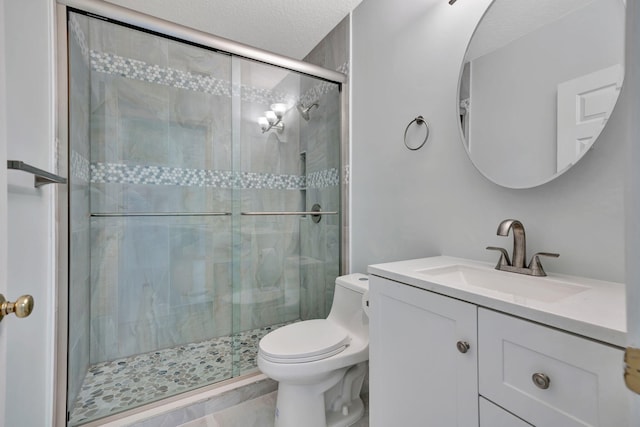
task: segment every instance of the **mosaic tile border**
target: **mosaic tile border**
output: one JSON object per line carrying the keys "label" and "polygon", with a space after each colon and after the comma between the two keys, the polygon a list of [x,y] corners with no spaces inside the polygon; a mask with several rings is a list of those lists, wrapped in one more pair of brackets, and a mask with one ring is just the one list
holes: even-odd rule
{"label": "mosaic tile border", "polygon": [[162,185],[195,186],[206,186],[222,188],[232,188],[234,184],[234,177],[231,171],[216,171],[201,169],[192,169],[171,167],[121,164],[117,163],[91,163],[91,183],[143,184]]}
{"label": "mosaic tile border", "polygon": [[[301,95],[299,101],[306,105],[310,105],[315,102],[316,102],[323,96],[332,91],[337,91],[338,85],[334,83],[324,81],[314,86]],[[344,74],[348,74],[349,70],[349,62],[345,62],[335,70]]]}
{"label": "mosaic tile border", "polygon": [[307,188],[314,188],[312,189],[330,187],[334,186],[338,186],[340,181],[339,173],[337,168],[330,168],[332,169],[325,170],[309,173],[306,180],[307,182]]}
{"label": "mosaic tile border", "polygon": [[307,177],[298,175],[249,172],[239,172],[199,169],[193,169],[158,166],[132,165],[96,162],[90,164],[90,182],[96,184],[136,184],[159,185],[192,186],[222,188],[291,190],[299,190],[307,188],[322,188],[339,185],[339,174],[336,168],[309,173]]}
{"label": "mosaic tile border", "polygon": [[143,61],[127,58],[114,54],[91,50],[90,54],[92,71],[110,74],[132,79],[183,89],[230,97],[231,93],[231,86],[230,82],[207,75],[193,73],[169,67],[162,67],[155,64],[150,64]]}
{"label": "mosaic tile border", "polygon": [[[90,64],[93,71],[110,74],[132,79],[221,96],[240,96],[243,101],[269,105],[280,102],[293,105],[300,101],[306,105],[315,102],[324,95],[337,88],[337,84],[324,81],[316,85],[299,97],[292,96],[286,93],[257,88],[246,85],[235,86],[225,79],[217,79],[211,76],[156,65],[110,53],[89,49],[86,36],[81,28],[76,15],[71,14],[69,21],[72,35],[79,45],[86,62]],[[336,68],[335,70],[344,74],[348,74],[350,65],[348,61]]]}
{"label": "mosaic tile border", "polygon": [[72,13],[71,12],[69,20],[69,27],[74,40],[75,39],[82,53],[85,63],[88,64],[89,62],[89,49],[86,36],[82,30],[76,14]]}
{"label": "mosaic tile border", "polygon": [[265,173],[243,172],[238,173],[237,182],[235,188],[248,189],[268,189],[291,190],[299,190],[305,188],[305,177],[296,175],[281,175]]}
{"label": "mosaic tile border", "polygon": [[[324,81],[314,86],[297,99],[285,93],[243,85],[232,85],[229,81],[202,74],[189,72],[168,67],[162,67],[142,61],[123,57],[115,54],[90,50],[91,70],[98,72],[110,74],[132,79],[220,96],[240,96],[243,101],[268,105],[279,102],[286,103],[293,105],[299,101],[306,105],[316,101],[326,94],[337,89],[338,85],[330,82]],[[336,71],[346,74],[349,72],[349,63],[347,62],[338,67]]]}
{"label": "mosaic tile border", "polygon": [[296,98],[285,93],[243,85],[232,85],[230,81],[203,74],[190,72],[169,67],[162,67],[158,65],[120,56],[115,54],[91,50],[90,54],[92,71],[121,76],[121,77],[188,90],[226,97],[239,96],[244,102],[260,103],[266,105],[279,102],[294,104]]}
{"label": "mosaic tile border", "polygon": [[[260,339],[269,332],[288,323],[282,323],[196,343],[179,346],[92,365],[88,370],[77,399],[71,410],[70,425],[74,426],[120,412],[154,401],[189,390],[227,379],[234,375],[232,366],[234,362],[242,375],[257,370],[257,346]],[[236,352],[231,352],[234,344],[237,348]],[[239,362],[232,360],[239,355]]]}
{"label": "mosaic tile border", "polygon": [[79,181],[83,183],[89,183],[90,179],[90,164],[89,160],[84,157],[74,150],[71,151],[70,167],[71,175]]}

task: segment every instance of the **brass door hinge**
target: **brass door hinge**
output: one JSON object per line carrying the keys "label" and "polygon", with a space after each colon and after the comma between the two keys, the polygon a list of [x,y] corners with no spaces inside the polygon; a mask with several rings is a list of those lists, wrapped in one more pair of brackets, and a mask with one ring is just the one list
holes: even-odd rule
{"label": "brass door hinge", "polygon": [[624,377],[626,385],[629,389],[638,394],[640,394],[640,349],[638,348],[627,347],[624,358],[625,366]]}

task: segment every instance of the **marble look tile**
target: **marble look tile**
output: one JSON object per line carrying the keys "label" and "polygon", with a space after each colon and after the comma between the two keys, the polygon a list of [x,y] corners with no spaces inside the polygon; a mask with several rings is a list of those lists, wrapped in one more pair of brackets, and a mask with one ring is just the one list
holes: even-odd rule
{"label": "marble look tile", "polygon": [[146,62],[160,66],[166,66],[168,61],[168,40],[164,38],[97,19],[90,18],[89,45],[89,49],[101,52],[107,52],[140,61]]}
{"label": "marble look tile", "polygon": [[175,126],[180,126],[188,128],[204,129],[206,138],[202,142],[208,144],[211,148],[214,142],[217,144],[231,139],[231,98],[204,92],[182,90],[181,88],[169,88],[170,111],[170,121]]}
{"label": "marble look tile", "polygon": [[229,55],[219,53],[206,49],[170,40],[168,42],[168,66],[177,69],[188,72],[209,75],[214,75],[227,81],[231,81],[231,60]]}
{"label": "marble look tile", "polygon": [[119,357],[118,335],[117,334],[118,329],[116,317],[110,315],[100,316],[94,316],[93,313],[91,318],[90,347],[90,363],[95,363],[106,360],[112,360]]}
{"label": "marble look tile", "polygon": [[[111,106],[112,112],[106,111],[110,108],[106,103],[102,103],[99,107],[95,107],[93,98],[92,101],[92,112],[90,118],[90,131],[91,135],[90,154],[90,163],[104,162],[121,163],[124,156],[122,143],[119,138],[119,122],[116,114],[117,106]],[[111,103],[115,104],[115,100]]]}
{"label": "marble look tile", "polygon": [[[167,132],[168,128],[168,123],[170,116],[170,95],[171,91],[169,87],[147,82],[128,79],[121,77],[112,81],[113,90],[106,92],[115,98],[114,103],[116,108],[115,115],[121,124],[123,120],[137,120],[128,130],[126,126],[120,127],[131,132],[141,130],[152,130],[155,126]],[[119,137],[127,137],[126,132]],[[145,137],[144,132],[140,136]],[[137,124],[137,128],[133,126]]]}
{"label": "marble look tile", "polygon": [[70,16],[69,60],[71,72],[69,83],[69,118],[70,170],[69,177],[71,206],[69,211],[70,219],[70,235],[69,304],[72,309],[69,313],[68,350],[69,363],[67,400],[71,403],[76,399],[90,361],[90,261],[89,194],[89,180],[88,167],[90,132],[89,128],[90,96],[90,71],[87,59],[86,35],[88,31],[88,18],[81,15]]}
{"label": "marble look tile", "polygon": [[75,342],[69,342],[69,363],[69,367],[67,375],[68,379],[67,388],[67,403],[69,406],[75,403],[80,391],[84,378],[89,366],[90,349],[89,334],[88,330],[80,336],[75,338]]}
{"label": "marble look tile", "polygon": [[322,40],[318,43],[304,59],[305,62],[309,62],[318,65],[331,69],[336,69],[341,65],[348,61],[349,57],[349,28],[350,26],[349,17],[346,17]]}
{"label": "marble look tile", "polygon": [[[177,427],[228,427],[232,426],[253,427],[274,427],[277,393],[275,391],[253,399],[247,400],[223,410],[212,413],[205,416],[180,425]],[[363,417],[350,426],[354,427],[369,427],[369,403],[368,392],[361,395],[364,404],[365,410]]]}
{"label": "marble look tile", "polygon": [[270,379],[265,379],[232,389],[204,400],[198,401],[186,407],[179,408],[163,413],[156,415],[144,420],[130,424],[130,427],[173,427],[205,417],[205,414],[212,414],[243,402],[272,392],[277,389],[277,383]]}
{"label": "marble look tile", "polygon": [[89,46],[88,42],[89,28],[89,18],[84,15],[72,12],[70,12],[68,16],[68,28],[70,36],[70,40],[74,40],[72,44],[79,48],[79,49],[87,65],[88,63],[88,58]]}
{"label": "marble look tile", "polygon": [[181,218],[164,217],[154,218],[94,218],[93,277],[92,306],[93,331],[99,334],[94,337],[92,361],[97,362],[171,346],[195,342],[217,336],[229,335],[231,325],[231,237],[227,217]]}
{"label": "marble look tile", "polygon": [[[83,168],[88,165],[88,160],[76,151],[77,147],[80,151],[87,150],[83,146],[88,144],[89,133],[87,127],[78,130],[77,120],[71,120],[70,124],[71,128],[71,171],[69,175],[71,204],[70,213],[69,247],[70,253],[69,278],[69,306],[73,308],[69,313],[69,354],[68,391],[67,396],[69,401],[74,401],[79,392],[85,372],[89,364],[90,352],[90,263],[89,252],[91,244],[90,239],[89,216],[89,184],[87,170]],[[72,107],[70,115],[82,114],[85,118],[84,123],[88,122],[88,111],[77,112]],[[82,98],[88,100],[88,85]]]}
{"label": "marble look tile", "polygon": [[180,425],[177,427],[219,427],[218,423],[215,419],[213,415],[209,415]]}
{"label": "marble look tile", "polygon": [[275,417],[275,409],[277,392],[273,392],[248,401],[213,414],[210,419],[216,423],[210,425],[216,427],[220,427],[236,425],[240,425],[244,427],[264,427],[273,425]]}
{"label": "marble look tile", "polygon": [[[160,418],[161,417],[156,417],[150,421],[142,422],[133,424],[130,426],[141,427],[174,427],[182,425],[192,419],[187,412],[194,412],[185,410],[186,411],[172,413]],[[201,416],[194,419],[199,420],[203,418],[201,414],[197,414]]]}

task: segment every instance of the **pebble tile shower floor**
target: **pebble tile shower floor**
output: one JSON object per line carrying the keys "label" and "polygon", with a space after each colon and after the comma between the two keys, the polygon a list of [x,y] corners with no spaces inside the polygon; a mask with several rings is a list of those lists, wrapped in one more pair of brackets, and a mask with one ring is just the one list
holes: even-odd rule
{"label": "pebble tile shower floor", "polygon": [[239,371],[244,374],[256,370],[257,344],[262,337],[282,324],[247,331],[231,336],[220,337],[205,341],[133,356],[93,365],[89,368],[75,404],[71,410],[70,425],[74,426],[97,419],[186,391],[231,378],[232,372],[233,343],[239,346]]}

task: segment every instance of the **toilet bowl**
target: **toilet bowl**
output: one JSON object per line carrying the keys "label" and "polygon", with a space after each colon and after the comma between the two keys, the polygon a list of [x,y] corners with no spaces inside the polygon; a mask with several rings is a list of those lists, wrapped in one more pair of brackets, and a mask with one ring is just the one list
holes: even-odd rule
{"label": "toilet bowl", "polygon": [[359,274],[337,277],[332,307],[327,319],[308,320],[288,325],[271,332],[260,340],[257,360],[259,369],[266,375],[279,382],[277,397],[275,427],[345,427],[353,424],[363,416],[364,406],[359,396],[367,368],[369,341],[368,303],[368,280],[366,275]]}

